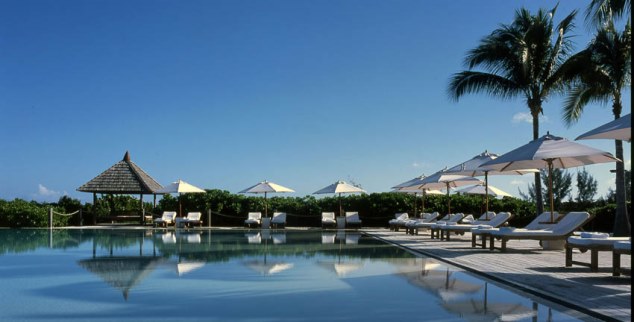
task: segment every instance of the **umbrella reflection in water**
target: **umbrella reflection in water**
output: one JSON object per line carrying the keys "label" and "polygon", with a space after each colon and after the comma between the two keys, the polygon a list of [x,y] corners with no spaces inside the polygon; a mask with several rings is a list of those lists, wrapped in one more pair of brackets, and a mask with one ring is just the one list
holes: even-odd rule
{"label": "umbrella reflection in water", "polygon": [[515,321],[535,317],[537,313],[536,310],[527,307],[519,303],[510,303],[496,302],[490,303],[488,299],[488,283],[484,284],[484,295],[483,299],[479,299],[471,298],[463,300],[447,302],[443,302],[442,306],[450,312],[457,313],[461,317],[469,321]]}
{"label": "umbrella reflection in water", "polygon": [[[275,261],[271,262],[268,258],[268,241],[271,237],[268,229],[262,229],[262,233],[258,232],[244,234],[249,244],[261,244],[264,239],[264,256],[263,260],[254,260],[246,261],[242,264],[263,276],[270,276],[285,271],[294,267],[294,264],[285,262]],[[283,236],[276,236],[278,242],[275,244],[280,244]],[[285,235],[283,239],[285,242]]]}

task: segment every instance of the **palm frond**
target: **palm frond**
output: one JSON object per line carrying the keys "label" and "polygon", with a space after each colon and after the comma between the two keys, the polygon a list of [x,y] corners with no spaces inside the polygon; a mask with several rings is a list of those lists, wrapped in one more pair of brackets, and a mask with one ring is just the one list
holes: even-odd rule
{"label": "palm frond", "polygon": [[474,71],[464,71],[453,75],[448,86],[448,96],[452,99],[456,101],[465,94],[472,93],[484,93],[504,99],[515,97],[522,93],[522,89],[514,82],[499,75]]}
{"label": "palm frond", "polygon": [[563,119],[567,126],[570,126],[578,121],[582,114],[584,109],[590,102],[607,103],[610,99],[610,93],[602,92],[599,87],[589,86],[586,84],[580,84],[571,90],[564,102],[563,113]]}

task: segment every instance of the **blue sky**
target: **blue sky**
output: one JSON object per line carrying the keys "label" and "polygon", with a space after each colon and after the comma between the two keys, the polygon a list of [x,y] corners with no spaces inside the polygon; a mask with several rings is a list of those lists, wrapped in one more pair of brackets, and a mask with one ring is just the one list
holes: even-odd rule
{"label": "blue sky", "polygon": [[[133,160],[164,186],[179,178],[203,188],[217,188],[237,192],[264,179],[295,189],[294,196],[305,196],[337,180],[352,180],[370,192],[389,191],[392,185],[465,161],[487,149],[500,155],[532,140],[532,125],[524,120],[528,110],[523,99],[505,101],[483,95],[469,95],[457,102],[449,100],[446,90],[450,75],[464,69],[463,60],[466,52],[502,23],[511,23],[515,10],[523,6],[531,10],[554,7],[555,1],[441,1],[309,0],[145,1],[66,1],[4,0],[0,4],[0,198],[54,201],[64,194],[90,202],[92,195],[74,190],[118,161],[129,151]],[[589,105],[579,124],[567,128],[561,120],[562,98],[554,97],[544,103],[545,114],[539,130],[572,139],[582,133],[613,119],[609,106]],[[578,50],[587,44],[591,33],[581,20],[588,1],[561,1],[555,18],[557,22],[574,9],[580,10],[573,40]],[[492,176],[489,183],[518,196],[518,187],[525,191],[533,176]],[[613,184],[612,165],[593,165],[586,168],[599,182],[599,195],[604,195]],[[580,142],[613,153],[613,141],[589,140]],[[631,112],[629,87],[623,98],[624,114]],[[625,142],[626,168],[630,168],[630,144]]]}

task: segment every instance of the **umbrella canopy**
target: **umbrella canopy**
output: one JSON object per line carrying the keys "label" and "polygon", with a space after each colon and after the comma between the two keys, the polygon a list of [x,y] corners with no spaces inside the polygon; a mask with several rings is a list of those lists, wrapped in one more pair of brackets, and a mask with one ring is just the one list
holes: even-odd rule
{"label": "umbrella canopy", "polygon": [[511,197],[511,195],[504,191],[495,187],[490,185],[487,187],[481,184],[477,184],[479,185],[470,186],[456,191],[456,192],[466,194],[490,195],[494,197]]}
{"label": "umbrella canopy", "polygon": [[343,215],[341,203],[341,193],[366,193],[366,191],[358,187],[348,183],[344,181],[338,181],[321,189],[312,194],[322,194],[333,193],[339,195],[339,205],[340,211],[339,215],[341,216]]}
{"label": "umbrella canopy", "polygon": [[622,140],[626,141],[631,142],[631,113],[621,117],[596,128],[583,134],[576,138],[576,140],[591,139],[607,139]]}
{"label": "umbrella canopy", "polygon": [[[426,177],[422,175],[397,185],[392,188],[394,192],[407,193],[413,193],[415,198],[416,198],[417,193],[421,193],[422,197],[422,208],[421,212],[425,212],[425,196],[432,194],[440,195],[438,194],[445,194],[439,190],[432,189],[423,187],[424,188],[420,188],[415,185],[421,181]],[[416,216],[416,202],[414,202],[414,216]]]}
{"label": "umbrella canopy", "polygon": [[551,221],[554,221],[554,210],[552,184],[552,170],[555,168],[568,168],[591,164],[620,161],[610,153],[570,141],[564,138],[555,136],[548,133],[540,138],[504,154],[493,160],[482,164],[483,168],[500,171],[535,168],[548,169],[549,173],[549,190],[551,214]]}
{"label": "umbrella canopy", "polygon": [[179,180],[174,182],[167,186],[157,191],[157,193],[203,193],[206,191],[202,189],[192,185],[184,181],[179,179]]}
{"label": "umbrella canopy", "polygon": [[268,209],[266,200],[267,198],[267,194],[269,193],[296,192],[289,188],[265,180],[258,183],[239,192],[240,193],[252,193],[256,194],[263,193],[265,201],[265,217],[269,216],[268,215]]}
{"label": "umbrella canopy", "polygon": [[450,188],[454,188],[462,186],[483,183],[482,181],[473,177],[463,175],[459,175],[447,173],[447,169],[443,169],[435,173],[430,176],[425,177],[418,181],[413,182],[411,187],[422,189],[426,188],[433,189],[446,189],[446,192],[448,200],[448,209],[447,213],[450,213],[450,202],[451,200],[449,195],[450,191]]}
{"label": "umbrella canopy", "polygon": [[180,179],[157,191],[156,193],[162,194],[173,193],[179,193],[179,216],[182,216],[182,206],[180,196],[180,194],[187,193],[205,193],[206,191],[202,189],[192,185]]}
{"label": "umbrella canopy", "polygon": [[481,168],[481,165],[486,162],[496,159],[499,154],[491,153],[485,150],[484,152],[467,161],[448,169],[446,172],[451,174],[471,176],[472,177],[481,176],[485,177],[484,191],[485,199],[485,212],[488,217],[488,190],[488,175],[519,175],[538,172],[537,169],[518,170],[500,171]]}

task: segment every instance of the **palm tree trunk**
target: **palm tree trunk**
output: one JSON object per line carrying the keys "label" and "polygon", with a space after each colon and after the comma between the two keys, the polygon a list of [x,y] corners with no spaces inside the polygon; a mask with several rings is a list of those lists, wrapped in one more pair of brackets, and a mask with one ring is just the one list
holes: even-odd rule
{"label": "palm tree trunk", "polygon": [[[623,162],[616,162],[616,211],[613,232],[615,236],[625,237],[626,236],[630,236],[631,230],[630,222],[626,206],[625,181],[625,175],[623,157],[623,144],[621,140],[615,140],[615,156]],[[620,113],[622,108],[619,93],[614,95],[613,112],[616,119],[620,118]]]}
{"label": "palm tree trunk", "polygon": [[[535,183],[534,184],[535,188],[536,208],[536,216],[544,212],[543,200],[542,187],[541,176],[539,171],[534,174]],[[533,140],[539,139],[539,111],[541,110],[541,106],[534,108],[530,105],[531,112],[533,119]]]}

